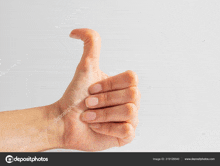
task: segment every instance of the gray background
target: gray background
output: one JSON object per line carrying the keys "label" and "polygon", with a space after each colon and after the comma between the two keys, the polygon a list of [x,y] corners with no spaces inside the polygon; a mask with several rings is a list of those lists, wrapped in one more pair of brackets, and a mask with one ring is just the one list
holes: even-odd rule
{"label": "gray background", "polygon": [[[220,36],[220,1],[216,0],[138,0],[134,1],[122,0],[38,0],[0,0],[0,111],[28,108],[50,104],[58,100],[62,95],[73,77],[77,65],[81,57],[83,49],[83,42],[69,38],[69,33],[76,28],[88,28],[96,30],[101,36],[102,42],[100,61],[100,68],[109,75],[114,75],[125,71],[129,69],[135,71],[139,77],[139,88],[142,95],[139,116],[140,122],[136,131],[136,136],[132,143],[120,148],[111,148],[105,152],[117,152],[134,151],[138,152],[177,151],[220,151],[220,145]],[[72,150],[56,149],[50,151],[70,151]]]}

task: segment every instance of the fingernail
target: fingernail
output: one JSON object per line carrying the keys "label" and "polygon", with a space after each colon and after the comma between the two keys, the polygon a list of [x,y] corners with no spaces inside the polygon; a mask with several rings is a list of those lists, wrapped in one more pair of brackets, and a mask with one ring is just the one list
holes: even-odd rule
{"label": "fingernail", "polygon": [[102,89],[102,88],[101,84],[96,84],[92,86],[90,90],[91,93],[97,93],[101,91]]}
{"label": "fingernail", "polygon": [[84,120],[94,120],[96,118],[96,114],[97,113],[93,112],[88,111],[88,112],[83,113],[82,118]]}
{"label": "fingernail", "polygon": [[94,128],[100,128],[101,126],[101,125],[97,123],[92,123],[94,124],[90,124],[89,127]]}
{"label": "fingernail", "polygon": [[70,33],[69,36],[76,39],[80,39],[78,35]]}
{"label": "fingernail", "polygon": [[96,97],[90,97],[86,99],[86,103],[85,101],[87,107],[89,107],[94,106],[98,104],[98,98]]}

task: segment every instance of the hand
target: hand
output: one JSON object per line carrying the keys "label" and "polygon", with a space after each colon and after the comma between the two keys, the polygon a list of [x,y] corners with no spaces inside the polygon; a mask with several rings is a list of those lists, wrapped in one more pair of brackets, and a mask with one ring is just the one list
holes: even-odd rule
{"label": "hand", "polygon": [[77,67],[74,77],[60,100],[55,104],[58,104],[60,113],[64,116],[60,119],[63,125],[62,138],[62,148],[89,151],[99,151],[114,147],[122,146],[132,141],[135,135],[135,129],[138,123],[138,113],[140,97],[140,93],[137,87],[138,81],[137,75],[132,71],[127,71],[118,75],[111,77],[102,72],[99,68],[99,57],[101,45],[101,39],[99,35],[96,31],[89,29],[75,29],[70,33],[70,37],[80,39],[84,42],[84,51],[80,62]]}

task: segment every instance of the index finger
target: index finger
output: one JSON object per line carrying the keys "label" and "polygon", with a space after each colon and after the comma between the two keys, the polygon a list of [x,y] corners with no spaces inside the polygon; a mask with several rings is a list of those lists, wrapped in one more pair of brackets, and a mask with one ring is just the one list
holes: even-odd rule
{"label": "index finger", "polygon": [[115,76],[110,77],[106,79],[100,81],[90,86],[89,89],[90,94],[94,94],[99,93],[111,91],[123,89],[133,86],[137,86],[138,82],[138,77],[136,73],[130,70],[127,71],[122,73],[121,73]]}

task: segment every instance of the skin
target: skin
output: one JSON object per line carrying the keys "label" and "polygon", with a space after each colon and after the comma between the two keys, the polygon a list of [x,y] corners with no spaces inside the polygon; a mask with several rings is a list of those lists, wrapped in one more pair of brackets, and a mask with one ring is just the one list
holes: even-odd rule
{"label": "skin", "polygon": [[[0,151],[42,151],[50,149],[59,148],[71,149],[85,151],[101,151],[113,147],[118,147],[123,146],[131,142],[135,136],[135,132],[138,122],[138,111],[140,104],[140,92],[137,87],[138,83],[138,78],[135,72],[129,70],[123,73],[110,77],[99,69],[99,59],[101,44],[101,39],[99,34],[93,30],[84,28],[82,29],[74,29],[70,34],[70,38],[81,39],[84,43],[84,51],[81,60],[76,69],[75,75],[61,98],[56,102],[50,105],[21,110],[8,111],[0,113]],[[89,117],[94,119],[88,119]]]}

